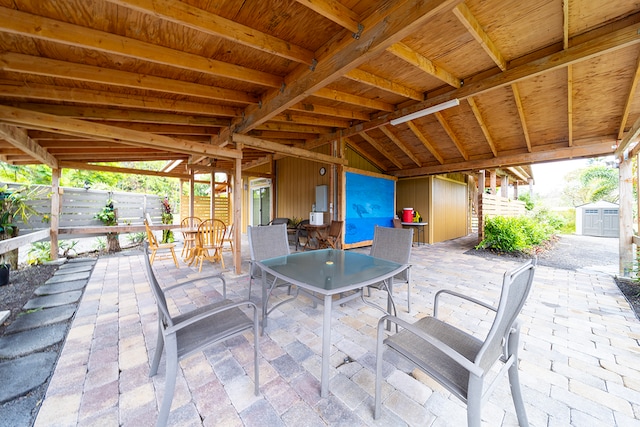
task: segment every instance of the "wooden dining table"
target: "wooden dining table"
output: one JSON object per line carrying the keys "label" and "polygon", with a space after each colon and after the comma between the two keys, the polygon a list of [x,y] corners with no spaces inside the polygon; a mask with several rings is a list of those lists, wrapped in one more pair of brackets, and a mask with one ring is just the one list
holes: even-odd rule
{"label": "wooden dining table", "polygon": [[198,230],[198,227],[187,227],[185,228],[180,228],[179,231],[189,238],[193,238],[194,244],[193,246],[187,248],[187,253],[183,261],[189,265],[190,265],[195,261],[196,249],[196,242]]}

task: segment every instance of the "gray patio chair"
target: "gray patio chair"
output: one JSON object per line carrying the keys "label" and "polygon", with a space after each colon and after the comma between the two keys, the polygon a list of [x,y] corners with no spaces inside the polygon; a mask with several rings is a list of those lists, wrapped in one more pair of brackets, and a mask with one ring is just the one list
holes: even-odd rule
{"label": "gray patio chair", "polygon": [[251,294],[252,281],[256,278],[261,279],[261,272],[255,262],[266,259],[290,254],[290,249],[288,239],[286,224],[280,224],[278,225],[256,227],[248,226],[248,242],[250,253],[250,269],[249,298]]}
{"label": "gray patio chair", "polygon": [[[392,228],[376,226],[374,230],[374,238],[370,252],[370,256],[396,262],[400,264],[409,264],[413,238],[413,229]],[[410,311],[410,296],[411,284],[410,265],[407,269],[393,277],[394,281],[399,280],[407,283],[407,307],[409,313]],[[380,285],[373,285],[372,287],[380,288]]]}
{"label": "gray patio chair", "polygon": [[288,218],[278,217],[280,218],[275,218],[267,224],[270,225],[274,225],[285,224],[285,226],[287,226],[290,220]]}
{"label": "gray patio chair", "polygon": [[[207,347],[243,333],[247,330],[253,329],[254,345],[255,395],[259,394],[259,378],[258,353],[259,349],[258,334],[258,311],[256,305],[248,301],[235,303],[227,299],[201,307],[183,314],[172,316],[169,312],[166,300],[165,293],[172,289],[185,286],[197,280],[206,279],[200,278],[162,289],[157,280],[149,260],[149,245],[145,242],[145,263],[148,281],[157,304],[158,314],[158,335],[156,349],[150,369],[150,376],[156,375],[164,347],[166,350],[166,374],[164,395],[159,411],[156,426],[166,426],[173,397],[179,360],[191,354]],[[253,311],[253,320],[246,315],[239,307],[247,307],[247,304]],[[223,276],[219,274],[205,278],[216,278],[221,280],[226,294],[226,284]]]}
{"label": "gray patio chair", "polygon": [[[526,427],[528,423],[519,383],[518,364],[518,352],[520,328],[517,319],[531,288],[536,262],[529,261],[504,275],[501,295],[497,308],[471,297],[453,291],[443,290],[438,291],[435,296],[433,317],[425,317],[412,324],[403,321],[394,316],[384,316],[378,323],[374,419],[380,416],[383,342],[415,364],[457,397],[467,404],[467,422],[469,427],[479,427],[481,423],[481,404],[494,389],[497,381],[508,371],[510,386],[519,424]],[[439,298],[444,295],[450,295],[479,305],[496,313],[492,325],[483,341],[437,318]],[[390,336],[383,341],[383,329],[385,321],[390,321],[404,328],[398,333]],[[498,376],[488,375],[493,380],[485,389],[484,382],[487,375],[498,361],[503,363]]]}

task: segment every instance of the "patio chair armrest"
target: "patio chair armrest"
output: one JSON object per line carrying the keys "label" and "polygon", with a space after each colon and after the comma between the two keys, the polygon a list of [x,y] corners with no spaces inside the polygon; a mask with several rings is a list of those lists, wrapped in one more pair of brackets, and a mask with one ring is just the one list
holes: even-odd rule
{"label": "patio chair armrest", "polygon": [[479,305],[495,312],[497,312],[496,308],[485,302],[469,296],[462,294],[458,292],[446,289],[442,289],[435,294],[434,301],[434,308],[433,317],[436,318],[438,317],[438,304],[439,298],[441,294],[448,294],[465,300]]}
{"label": "patio chair armrest", "polygon": [[419,338],[436,347],[450,358],[472,374],[480,377],[484,374],[484,370],[451,347],[434,337],[416,328],[415,326],[392,315],[386,315],[381,318],[378,323],[378,338],[382,336],[383,329],[387,320],[398,325],[407,330]]}
{"label": "patio chair armrest", "polygon": [[220,313],[226,311],[243,306],[248,306],[252,308],[254,313],[254,321],[257,317],[257,306],[253,302],[247,301],[241,301],[243,302],[232,303],[227,305],[223,305],[215,309],[208,311],[202,313],[170,327],[166,328],[165,333],[167,334],[171,334],[190,325],[206,318]]}
{"label": "patio chair armrest", "polygon": [[222,274],[218,273],[219,274],[210,275],[196,278],[175,284],[162,289],[164,293],[165,292],[188,285],[201,280],[204,280],[212,278],[219,278],[225,284],[225,280]]}

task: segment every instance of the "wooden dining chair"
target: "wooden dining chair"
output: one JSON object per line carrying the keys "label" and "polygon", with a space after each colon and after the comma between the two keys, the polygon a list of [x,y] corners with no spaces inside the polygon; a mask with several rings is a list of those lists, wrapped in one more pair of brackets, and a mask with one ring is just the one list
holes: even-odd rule
{"label": "wooden dining chair", "polygon": [[341,238],[344,221],[334,221],[332,220],[327,234],[319,234],[318,239],[318,245],[320,249],[324,249],[328,248],[337,249],[341,241]]}
{"label": "wooden dining chair", "polygon": [[222,270],[225,268],[222,255],[222,246],[224,241],[227,228],[223,221],[216,219],[207,219],[200,224],[198,228],[198,232],[196,236],[195,260],[199,270],[198,271],[202,270],[203,261],[206,259],[214,263],[220,261]]}
{"label": "wooden dining chair", "polygon": [[230,249],[230,251],[233,252],[233,248],[234,230],[234,224],[231,224],[228,228],[227,232],[224,239],[223,240],[223,250],[224,248],[224,244],[228,242]]}
{"label": "wooden dining chair", "polygon": [[[191,250],[195,249],[196,243],[196,235],[193,233],[189,233],[183,232],[183,248],[181,253],[181,257],[185,259],[185,254],[188,255]],[[192,229],[198,227],[202,221],[200,218],[194,216],[190,217],[185,217],[181,222],[181,228],[186,229],[190,228]]]}
{"label": "wooden dining chair", "polygon": [[[144,221],[147,238],[149,245],[149,250],[151,251],[150,260],[151,265],[157,259],[167,259],[172,258],[177,268],[179,268],[179,264],[175,252],[175,243],[159,243],[153,232],[150,227],[146,219]],[[158,254],[160,250],[161,254]]]}

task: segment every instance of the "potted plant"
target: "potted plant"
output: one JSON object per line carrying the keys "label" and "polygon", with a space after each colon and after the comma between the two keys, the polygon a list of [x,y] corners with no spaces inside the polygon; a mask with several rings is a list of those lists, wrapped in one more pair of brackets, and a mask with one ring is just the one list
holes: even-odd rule
{"label": "potted plant", "polygon": [[[114,208],[114,202],[110,197],[106,204],[95,216],[95,218],[101,221],[104,225],[109,226],[116,226],[118,222],[117,217],[117,209]],[[119,240],[119,233],[115,232],[109,232],[106,234],[107,240],[107,251],[110,253],[117,252],[121,251]]]}

